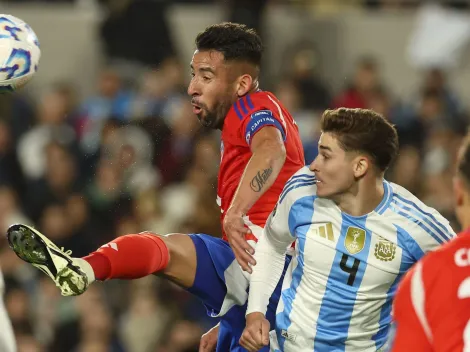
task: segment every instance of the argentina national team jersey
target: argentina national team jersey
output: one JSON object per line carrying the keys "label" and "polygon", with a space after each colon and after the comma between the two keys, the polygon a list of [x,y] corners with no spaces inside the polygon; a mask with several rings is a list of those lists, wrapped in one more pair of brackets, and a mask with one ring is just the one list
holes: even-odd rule
{"label": "argentina national team jersey", "polygon": [[[400,279],[405,272],[428,251],[449,240],[455,235],[448,222],[435,210],[425,205],[404,188],[384,180],[385,197],[375,210],[367,215],[356,217],[343,213],[334,202],[316,196],[315,175],[306,167],[294,175],[286,184],[277,206],[267,223],[265,230],[270,242],[281,248],[295,240],[295,254],[284,280],[281,300],[277,310],[275,335],[271,333],[271,349],[275,351],[296,352],[327,351],[378,351],[384,347],[390,327],[392,299]],[[250,302],[248,311],[256,311],[258,302]],[[259,283],[251,281],[252,289]]]}

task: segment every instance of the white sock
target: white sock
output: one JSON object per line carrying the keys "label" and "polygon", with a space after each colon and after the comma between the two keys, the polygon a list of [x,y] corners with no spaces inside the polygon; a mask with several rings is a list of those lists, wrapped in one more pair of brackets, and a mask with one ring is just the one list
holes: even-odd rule
{"label": "white sock", "polygon": [[87,277],[88,281],[88,284],[90,284],[95,281],[95,275],[93,269],[89,263],[85,260],[81,258],[73,258],[74,262],[74,264],[78,264],[79,268],[80,267]]}

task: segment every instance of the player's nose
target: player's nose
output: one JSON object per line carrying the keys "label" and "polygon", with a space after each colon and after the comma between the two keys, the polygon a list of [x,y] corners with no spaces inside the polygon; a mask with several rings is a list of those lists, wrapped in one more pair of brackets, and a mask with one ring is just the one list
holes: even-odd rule
{"label": "player's nose", "polygon": [[193,97],[199,95],[200,95],[200,93],[197,85],[194,79],[192,80],[191,80],[188,86],[187,92],[189,96]]}
{"label": "player's nose", "polygon": [[318,172],[317,163],[316,164],[317,158],[316,158],[310,163],[309,167],[310,171],[314,172]]}

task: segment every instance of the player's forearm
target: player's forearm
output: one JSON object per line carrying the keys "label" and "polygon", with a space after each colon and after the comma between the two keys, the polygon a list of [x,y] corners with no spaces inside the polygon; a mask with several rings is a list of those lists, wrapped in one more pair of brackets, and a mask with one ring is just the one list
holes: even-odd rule
{"label": "player's forearm", "polygon": [[285,263],[286,249],[289,243],[283,243],[279,242],[270,236],[269,232],[264,231],[256,247],[255,259],[257,263],[253,268],[253,272],[250,279],[250,288],[247,311],[247,315],[254,312],[259,312],[266,314],[268,304],[269,300],[281,278]]}
{"label": "player's forearm", "polygon": [[286,152],[284,146],[273,145],[267,142],[255,151],[246,167],[238,188],[233,199],[230,210],[238,214],[246,214],[249,210],[264,193],[271,187],[278,176],[284,164],[286,157]]}

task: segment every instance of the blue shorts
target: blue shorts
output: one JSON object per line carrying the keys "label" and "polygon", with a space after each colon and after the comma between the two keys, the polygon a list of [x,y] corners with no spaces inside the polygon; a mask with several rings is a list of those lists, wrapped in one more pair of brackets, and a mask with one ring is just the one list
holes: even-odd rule
{"label": "blue shorts", "polygon": [[[195,245],[197,257],[197,266],[194,284],[188,291],[201,299],[206,308],[209,315],[215,317],[220,317],[220,326],[216,352],[224,352],[233,351],[240,352],[246,350],[239,345],[239,340],[245,327],[245,315],[247,307],[248,289],[248,277],[237,263],[233,252],[229,244],[222,239],[203,234],[192,234],[191,237]],[[271,325],[271,330],[275,328],[275,314],[280,297],[283,278],[282,277],[271,298],[266,316]],[[291,258],[287,256],[283,277]],[[270,348],[266,347],[259,351],[267,352]]]}

